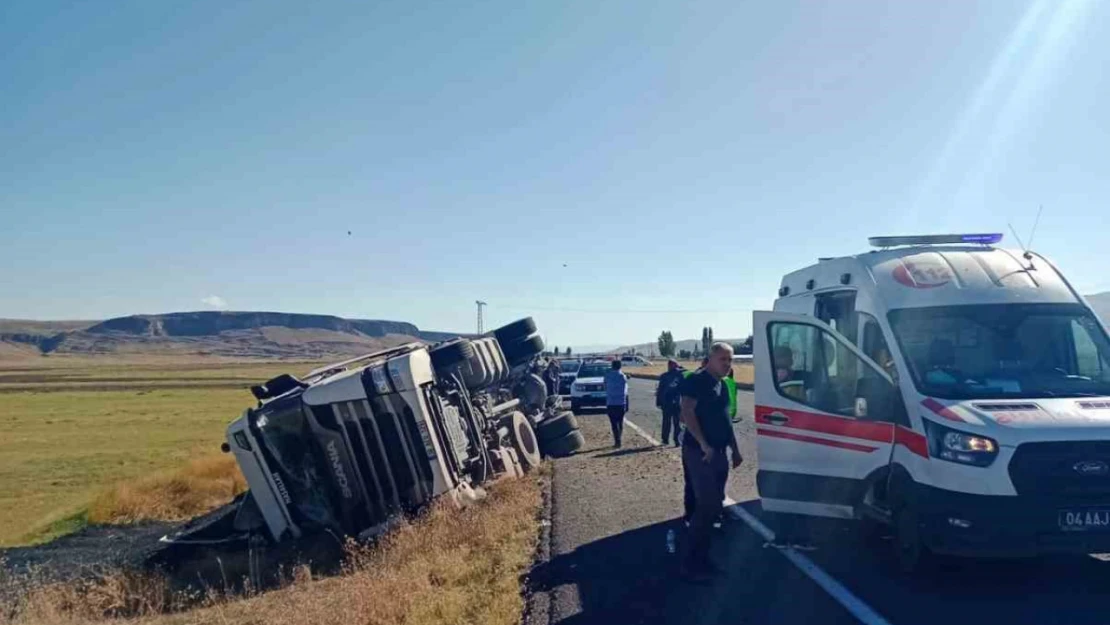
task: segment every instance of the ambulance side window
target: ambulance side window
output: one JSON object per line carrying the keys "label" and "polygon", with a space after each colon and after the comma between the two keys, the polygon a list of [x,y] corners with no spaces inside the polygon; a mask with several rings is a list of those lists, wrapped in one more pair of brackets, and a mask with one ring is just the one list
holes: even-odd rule
{"label": "ambulance side window", "polygon": [[836,292],[819,294],[815,297],[815,316],[820,319],[854,344],[858,344],[857,329],[856,330],[857,320],[855,305],[856,297],[856,291],[840,291]]}
{"label": "ambulance side window", "polygon": [[890,349],[883,335],[877,320],[868,313],[859,313],[864,325],[862,333],[863,338],[862,351],[870,358],[882,367],[887,374],[897,383],[898,375],[893,359],[893,353]]}
{"label": "ambulance side window", "polygon": [[848,346],[827,332],[812,325],[801,323],[774,323],[769,326],[773,375],[776,388],[780,395],[822,411],[847,417],[857,417],[857,394],[861,388],[868,388],[869,392],[889,396],[897,391],[872,368],[860,360]]}

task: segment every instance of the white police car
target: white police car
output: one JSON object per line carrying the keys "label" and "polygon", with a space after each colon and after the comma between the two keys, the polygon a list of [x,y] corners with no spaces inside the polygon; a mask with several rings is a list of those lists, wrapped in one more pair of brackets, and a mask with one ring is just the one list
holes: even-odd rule
{"label": "white police car", "polygon": [[579,369],[575,380],[571,386],[571,411],[577,414],[582,408],[591,407],[604,407],[606,403],[606,397],[604,377],[611,368],[610,362],[605,361],[584,362]]}

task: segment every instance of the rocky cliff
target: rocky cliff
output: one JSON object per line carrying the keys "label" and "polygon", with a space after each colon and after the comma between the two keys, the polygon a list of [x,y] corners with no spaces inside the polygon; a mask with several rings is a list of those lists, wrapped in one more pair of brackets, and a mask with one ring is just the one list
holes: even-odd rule
{"label": "rocky cliff", "polygon": [[149,315],[134,315],[95,322],[84,322],[83,327],[57,332],[50,332],[51,323],[0,320],[0,342],[34,348],[42,354],[133,354],[208,355],[250,358],[322,358],[355,354],[414,340],[433,342],[457,336],[453,333],[420,331],[413,323],[384,320],[347,319],[336,316],[292,313],[199,311]]}

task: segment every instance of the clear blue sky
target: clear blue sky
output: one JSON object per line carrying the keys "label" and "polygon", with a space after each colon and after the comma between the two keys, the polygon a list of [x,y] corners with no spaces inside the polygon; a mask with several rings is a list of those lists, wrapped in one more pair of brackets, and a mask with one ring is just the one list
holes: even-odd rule
{"label": "clear blue sky", "polygon": [[1110,5],[1090,1],[752,2],[647,3],[630,2],[61,2],[6,0],[0,14],[0,318],[99,318],[133,313],[204,309],[219,297],[233,310],[263,309],[410,320],[427,329],[471,329],[476,297],[488,301],[487,326],[532,313],[554,345],[651,341],[665,327],[684,339],[712,324],[718,337],[746,335],[752,309],[769,306],[781,275],[824,256],[863,251],[868,235],[1005,229],[1010,220],[1025,236],[1041,203],[1046,206],[1034,247],[1053,258],[1085,293],[1110,289],[1106,198],[1110,189]]}

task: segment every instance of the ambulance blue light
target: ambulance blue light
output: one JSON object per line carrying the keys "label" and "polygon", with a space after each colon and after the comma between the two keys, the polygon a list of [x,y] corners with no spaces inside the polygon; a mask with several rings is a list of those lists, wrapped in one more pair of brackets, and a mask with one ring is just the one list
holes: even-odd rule
{"label": "ambulance blue light", "polygon": [[993,245],[1000,242],[1004,236],[1000,233],[973,233],[969,234],[914,235],[910,236],[886,236],[869,238],[869,243],[874,247],[884,248],[897,246],[916,245],[969,244]]}
{"label": "ambulance blue light", "polygon": [[1003,239],[1003,234],[999,233],[987,233],[985,234],[968,234],[962,235],[963,242],[972,243],[977,243],[987,245],[999,243]]}

